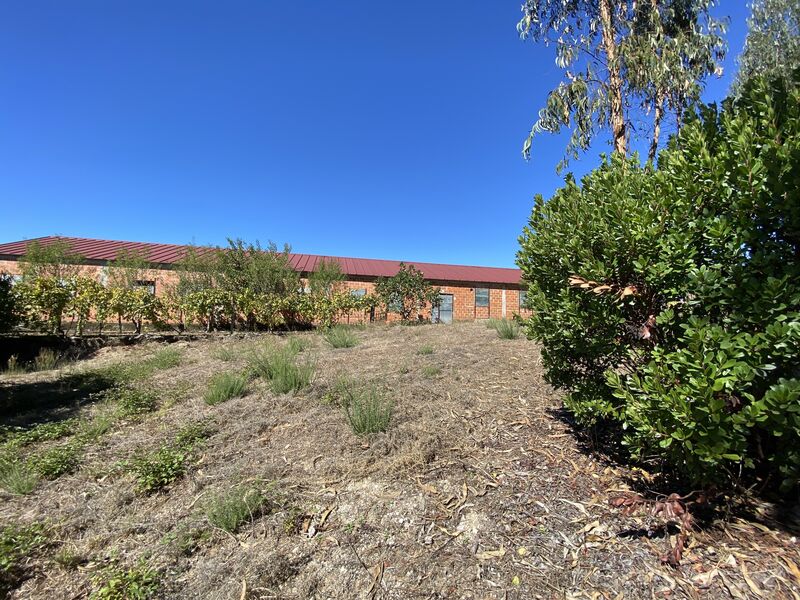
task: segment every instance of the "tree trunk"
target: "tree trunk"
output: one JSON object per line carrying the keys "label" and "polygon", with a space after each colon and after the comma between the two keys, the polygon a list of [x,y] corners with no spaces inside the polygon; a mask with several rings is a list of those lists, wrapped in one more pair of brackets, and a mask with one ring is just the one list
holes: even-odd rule
{"label": "tree trunk", "polygon": [[617,43],[615,39],[612,15],[611,0],[599,0],[599,8],[602,27],[602,35],[603,45],[606,55],[609,74],[609,92],[611,97],[610,118],[614,143],[614,151],[624,156],[626,152],[626,127],[622,97],[622,79],[617,58]]}
{"label": "tree trunk", "polygon": [[657,92],[654,119],[654,129],[648,156],[648,161],[654,161],[655,159],[658,146],[660,134],[660,126],[664,111],[664,95],[662,91]]}

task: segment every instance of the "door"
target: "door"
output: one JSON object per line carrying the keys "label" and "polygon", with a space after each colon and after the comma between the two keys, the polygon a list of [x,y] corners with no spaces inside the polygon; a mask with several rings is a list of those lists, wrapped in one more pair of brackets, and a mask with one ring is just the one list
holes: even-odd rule
{"label": "door", "polygon": [[433,323],[452,323],[453,317],[453,294],[440,294],[440,306],[432,308],[431,319]]}

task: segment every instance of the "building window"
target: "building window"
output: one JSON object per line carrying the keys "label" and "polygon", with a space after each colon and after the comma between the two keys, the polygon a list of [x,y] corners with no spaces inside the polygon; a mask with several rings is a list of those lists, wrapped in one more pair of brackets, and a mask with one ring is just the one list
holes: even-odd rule
{"label": "building window", "polygon": [[151,295],[155,295],[155,281],[151,280],[137,280],[135,283],[136,286],[145,288]]}
{"label": "building window", "polygon": [[350,290],[351,295],[355,297],[362,297],[366,295],[366,289],[361,288],[363,289],[354,289]]}
{"label": "building window", "polygon": [[522,289],[519,293],[519,308],[521,309],[528,308],[526,307],[527,297],[527,291],[522,291]]}
{"label": "building window", "polygon": [[489,288],[475,288],[475,303],[476,307],[489,307]]}

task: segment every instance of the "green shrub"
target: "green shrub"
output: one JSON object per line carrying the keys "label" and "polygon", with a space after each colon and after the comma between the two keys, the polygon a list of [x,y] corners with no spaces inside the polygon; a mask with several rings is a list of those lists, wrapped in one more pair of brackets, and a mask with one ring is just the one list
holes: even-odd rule
{"label": "green shrub", "polygon": [[7,525],[0,528],[0,593],[9,592],[17,586],[26,577],[26,567],[33,555],[42,550],[49,543],[44,528],[41,524],[23,525]]}
{"label": "green shrub", "polygon": [[19,495],[26,495],[33,491],[38,484],[39,480],[36,474],[26,462],[15,456],[11,455],[0,456],[0,487],[12,494]]}
{"label": "green shrub", "polygon": [[144,561],[140,561],[137,565],[127,569],[116,564],[107,567],[95,575],[92,579],[93,589],[89,597],[92,600],[143,600],[153,597],[160,587],[159,573],[155,570],[148,567]]}
{"label": "green shrub", "polygon": [[423,355],[431,355],[434,353],[434,349],[432,345],[424,345],[418,349],[418,354]]}
{"label": "green shrub", "polygon": [[347,327],[339,325],[324,330],[323,335],[324,339],[334,348],[350,348],[356,346],[359,342],[358,337]]}
{"label": "green shrub", "polygon": [[54,350],[47,348],[42,348],[34,359],[33,368],[36,371],[43,371],[55,369],[58,365],[60,361],[60,355]]}
{"label": "green shrub", "polygon": [[384,431],[388,428],[393,412],[393,403],[385,397],[384,392],[374,385],[362,385],[351,383],[343,391],[343,404],[349,422],[354,433],[360,435],[376,433]]}
{"label": "green shrub", "polygon": [[210,384],[204,395],[204,401],[210,405],[215,405],[233,398],[241,397],[246,393],[248,384],[248,377],[239,373],[219,373],[212,377]]}
{"label": "green shrub", "polygon": [[315,368],[314,364],[309,361],[298,363],[296,354],[288,348],[264,347],[253,352],[250,358],[250,366],[254,373],[270,381],[271,387],[274,392],[279,394],[299,391],[308,386],[313,378]]}
{"label": "green shrub", "polygon": [[56,479],[62,475],[69,473],[75,470],[79,463],[82,450],[82,446],[73,442],[64,445],[53,447],[41,453],[35,455],[29,459],[29,464],[31,469],[42,478],[50,480]]}
{"label": "green shrub", "polygon": [[800,199],[800,91],[782,82],[753,81],[735,104],[726,100],[720,113],[711,105],[692,117],[659,158],[657,170],[615,157],[577,183],[571,179],[547,203],[538,197],[530,221],[522,236],[518,262],[530,287],[528,298],[534,314],[527,323],[528,334],[540,341],[548,382],[569,392],[565,404],[583,424],[601,422],[623,432],[624,442],[634,457],[670,467],[692,484],[735,483],[742,477],[784,480],[784,490],[796,490],[800,472],[800,389],[797,366],[800,355]]}
{"label": "green shrub", "polygon": [[17,325],[20,319],[20,311],[22,307],[18,306],[17,296],[14,292],[13,277],[4,273],[0,273],[0,333],[9,332]]}
{"label": "green shrub", "polygon": [[228,532],[233,533],[245,522],[258,516],[266,503],[266,498],[260,490],[249,487],[236,487],[214,497],[209,500],[205,508],[205,514],[211,524]]}
{"label": "green shrub", "polygon": [[501,339],[517,339],[520,334],[520,326],[516,321],[507,319],[501,319],[496,321],[494,327]]}
{"label": "green shrub", "polygon": [[135,477],[138,491],[151,493],[162,489],[181,477],[186,471],[190,462],[194,457],[194,450],[196,445],[211,434],[211,429],[206,422],[202,421],[182,428],[177,434],[173,442],[168,444],[162,444],[157,450],[147,453],[139,453],[127,464],[127,468]]}

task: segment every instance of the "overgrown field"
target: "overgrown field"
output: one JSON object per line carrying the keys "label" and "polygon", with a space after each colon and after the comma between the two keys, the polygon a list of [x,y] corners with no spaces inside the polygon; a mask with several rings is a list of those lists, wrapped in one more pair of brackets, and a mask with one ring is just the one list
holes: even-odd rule
{"label": "overgrown field", "polygon": [[677,532],[657,518],[622,514],[607,502],[621,490],[647,491],[648,474],[620,466],[583,448],[560,408],[560,398],[543,382],[537,345],[497,327],[471,324],[380,327],[287,335],[222,336],[199,341],[103,349],[87,360],[46,370],[0,374],[0,593],[13,598],[503,598],[800,597],[800,557],[787,514],[778,526],[768,504],[745,506],[721,521],[718,513],[701,516],[677,569],[659,561]]}

